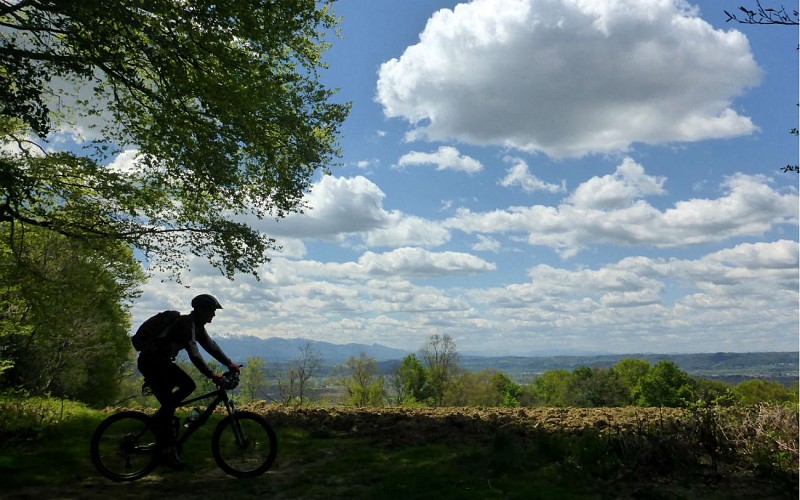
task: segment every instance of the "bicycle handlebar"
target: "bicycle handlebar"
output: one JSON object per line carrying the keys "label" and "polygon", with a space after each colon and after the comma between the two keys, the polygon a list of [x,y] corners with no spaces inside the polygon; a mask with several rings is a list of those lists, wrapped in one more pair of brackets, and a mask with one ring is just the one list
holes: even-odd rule
{"label": "bicycle handlebar", "polygon": [[237,387],[239,383],[239,373],[230,371],[222,375],[221,382],[220,386],[228,391]]}

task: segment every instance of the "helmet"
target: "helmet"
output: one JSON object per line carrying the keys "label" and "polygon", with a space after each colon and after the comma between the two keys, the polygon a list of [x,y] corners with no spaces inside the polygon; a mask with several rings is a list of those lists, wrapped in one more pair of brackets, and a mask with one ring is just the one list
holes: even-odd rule
{"label": "helmet", "polygon": [[221,305],[217,299],[211,295],[207,294],[202,294],[192,298],[191,305],[194,309],[207,310],[213,311],[217,309],[222,309]]}

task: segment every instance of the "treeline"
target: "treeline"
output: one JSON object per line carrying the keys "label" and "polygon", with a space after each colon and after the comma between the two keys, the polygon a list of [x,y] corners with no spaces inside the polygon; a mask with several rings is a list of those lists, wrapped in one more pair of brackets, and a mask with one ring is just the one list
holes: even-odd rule
{"label": "treeline", "polygon": [[653,363],[645,359],[627,358],[610,367],[579,367],[572,370],[561,369],[546,371],[526,384],[518,384],[502,371],[493,369],[475,371],[465,370],[459,363],[459,356],[454,340],[446,335],[432,335],[416,354],[409,354],[391,372],[382,371],[377,360],[363,353],[330,370],[325,370],[322,357],[308,344],[301,348],[297,360],[292,363],[270,366],[260,357],[248,358],[242,371],[238,397],[245,401],[267,400],[282,404],[343,404],[357,406],[423,406],[544,407],[686,407],[696,405],[752,405],[760,403],[798,404],[798,385],[789,388],[776,381],[753,379],[735,385],[716,380],[692,377],[671,361],[663,360]]}
{"label": "treeline", "polygon": [[121,385],[131,372],[130,314],[129,307],[146,278],[129,247],[119,242],[103,241],[90,245],[38,227],[22,227],[0,222],[0,392],[16,391],[35,396],[48,396],[79,400],[99,407],[118,400]]}

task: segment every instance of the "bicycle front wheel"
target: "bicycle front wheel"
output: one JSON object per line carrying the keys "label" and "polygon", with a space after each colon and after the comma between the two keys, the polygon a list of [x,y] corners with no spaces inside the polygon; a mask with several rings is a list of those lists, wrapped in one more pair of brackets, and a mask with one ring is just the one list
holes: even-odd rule
{"label": "bicycle front wheel", "polygon": [[115,481],[131,481],[141,478],[153,470],[157,463],[157,457],[156,438],[150,417],[140,411],[125,411],[109,416],[97,428],[91,438],[90,451],[92,462],[100,473],[106,477]]}
{"label": "bicycle front wheel", "polygon": [[274,431],[264,417],[255,413],[246,411],[239,411],[224,418],[216,428],[212,437],[212,452],[216,462],[221,469],[234,477],[241,478],[255,477],[264,473],[273,465],[277,454],[277,439]]}

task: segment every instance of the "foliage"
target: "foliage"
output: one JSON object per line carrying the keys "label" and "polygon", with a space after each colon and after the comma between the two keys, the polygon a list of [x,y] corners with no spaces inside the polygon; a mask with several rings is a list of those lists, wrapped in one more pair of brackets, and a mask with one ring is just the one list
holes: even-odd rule
{"label": "foliage", "polygon": [[86,414],[90,411],[86,406],[80,403],[63,399],[45,398],[32,396],[27,393],[18,391],[8,394],[0,395],[0,441],[9,445],[40,439],[50,429],[62,423],[67,419]]}
{"label": "foliage", "polygon": [[756,405],[762,403],[783,404],[797,401],[796,394],[792,394],[787,388],[778,382],[758,379],[754,379],[740,382],[733,390],[734,395],[739,402],[745,405]]}
{"label": "foliage", "polygon": [[130,326],[128,303],[139,294],[138,288],[145,278],[129,247],[108,240],[100,247],[90,247],[46,229],[16,227],[0,222],[0,339],[0,357],[7,367],[2,382],[5,387],[21,387],[35,395],[66,396],[93,404],[108,404],[117,396],[124,365],[129,359],[131,348],[128,333]]}
{"label": "foliage", "polygon": [[432,395],[433,406],[443,406],[448,382],[452,379],[455,372],[459,370],[458,363],[459,356],[455,342],[449,335],[434,334],[430,336],[428,340],[422,347],[420,352],[426,366],[428,382]]}
{"label": "foliage", "polygon": [[242,400],[246,402],[264,399],[267,395],[268,384],[265,370],[266,368],[266,363],[263,358],[257,357],[249,357],[241,368],[239,389]]}
{"label": "foliage", "polygon": [[695,402],[699,402],[699,404],[710,404],[722,406],[731,406],[736,402],[736,398],[733,392],[731,385],[721,381],[701,378],[693,378],[695,395]]}
{"label": "foliage", "polygon": [[619,381],[619,377],[615,369],[607,369],[583,367],[573,370],[570,380],[571,405],[583,407],[625,406],[627,402],[626,386]]}
{"label": "foliage", "polygon": [[416,403],[422,403],[428,400],[432,395],[431,388],[428,381],[428,374],[424,367],[415,354],[408,354],[402,361],[400,365],[394,373],[390,376],[389,381],[395,395],[395,402],[400,405],[412,405]]}
{"label": "foliage", "polygon": [[625,402],[628,404],[635,404],[635,399],[633,394],[635,389],[639,384],[642,378],[647,374],[650,369],[650,364],[647,360],[635,358],[626,358],[616,363],[613,368],[619,382],[625,393]]}
{"label": "foliage", "polygon": [[797,409],[781,405],[760,404],[737,413],[738,418],[737,425],[729,426],[727,437],[735,446],[742,456],[757,467],[761,472],[770,475],[783,475],[787,473],[798,473],[798,456],[800,452],[798,448],[798,418]]}
{"label": "foliage", "polygon": [[520,385],[513,381],[503,372],[497,371],[492,374],[490,381],[491,386],[494,390],[494,392],[499,401],[499,406],[508,407],[516,407],[520,405],[520,398],[522,394],[522,389]]}
{"label": "foliage", "polygon": [[346,388],[348,396],[348,403],[357,406],[382,406],[385,401],[384,382],[383,377],[379,375],[376,360],[362,352],[358,358],[352,357],[347,360],[339,375],[339,381]]}
{"label": "foliage", "polygon": [[[284,216],[302,209],[302,199],[316,171],[327,171],[331,161],[339,155],[336,137],[350,105],[331,102],[335,92],[318,82],[327,35],[338,24],[329,1],[201,2],[94,0],[68,1],[0,2],[0,188],[0,221],[13,225],[48,228],[71,239],[99,246],[111,239],[140,249],[159,266],[178,273],[189,254],[206,258],[229,278],[239,271],[255,274],[275,242],[242,220]],[[82,150],[60,152],[54,131],[82,131]],[[132,168],[111,167],[106,164],[125,148],[135,164]]]}
{"label": "foliage", "polygon": [[571,372],[566,370],[552,370],[544,372],[523,388],[520,397],[523,406],[588,407],[619,407],[631,405],[646,407],[686,407],[692,405],[713,405],[730,406],[737,402],[752,404],[764,402],[783,403],[796,400],[796,392],[775,381],[752,380],[744,381],[735,387],[724,382],[700,378],[692,378],[672,361],[662,360],[652,366],[646,360],[627,358],[608,368],[578,367]]}
{"label": "foliage", "polygon": [[693,382],[686,372],[682,371],[671,361],[662,360],[655,364],[642,378],[634,391],[639,406],[658,406],[677,407],[686,406],[688,402],[693,401]]}
{"label": "foliage", "polygon": [[545,406],[564,407],[570,405],[570,397],[569,393],[570,383],[570,373],[566,370],[551,370],[538,377],[531,383],[531,387],[534,399],[536,405]]}
{"label": "foliage", "polygon": [[471,372],[463,370],[457,370],[453,375],[446,388],[444,402],[445,406],[496,407],[516,407],[520,404],[519,400],[522,390],[520,386],[509,378],[505,373],[495,370],[483,370],[479,372]]}

